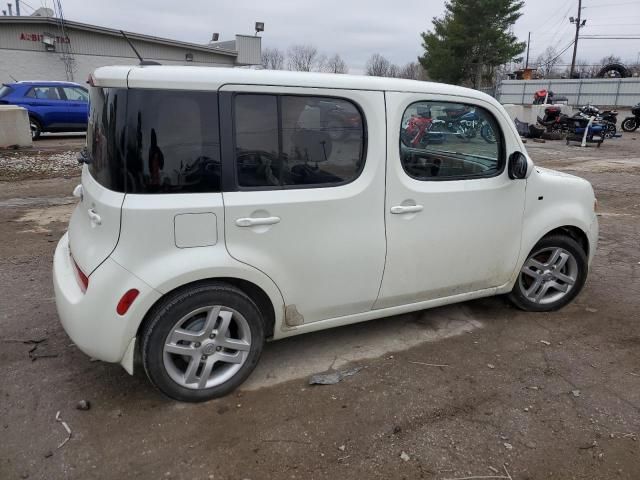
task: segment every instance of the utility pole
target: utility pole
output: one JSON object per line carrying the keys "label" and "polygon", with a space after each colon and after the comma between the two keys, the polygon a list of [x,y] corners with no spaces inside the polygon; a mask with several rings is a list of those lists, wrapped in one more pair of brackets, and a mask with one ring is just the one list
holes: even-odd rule
{"label": "utility pole", "polygon": [[580,29],[585,26],[586,20],[581,20],[582,0],[578,0],[578,11],[577,18],[570,17],[570,23],[575,24],[576,29],[574,42],[573,49],[573,53],[571,66],[569,78],[573,78],[574,74],[579,34]]}
{"label": "utility pole", "polygon": [[526,61],[525,65],[525,69],[528,69],[529,61],[530,44],[531,36],[531,32],[529,32],[528,35],[527,48]]}

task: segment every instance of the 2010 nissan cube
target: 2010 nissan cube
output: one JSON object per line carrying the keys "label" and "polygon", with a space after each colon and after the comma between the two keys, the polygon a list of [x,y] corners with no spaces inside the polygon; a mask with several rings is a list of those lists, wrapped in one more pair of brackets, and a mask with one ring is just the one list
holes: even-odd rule
{"label": "2010 nissan cube", "polygon": [[491,295],[506,294],[516,306],[529,311],[551,311],[568,304],[582,289],[597,245],[598,228],[592,186],[583,179],[533,166],[509,116],[497,101],[475,90],[433,83],[357,76],[196,67],[100,67],[90,78],[90,118],[81,184],[74,192],[80,199],[54,257],[54,281],[58,314],[68,335],[87,355],[109,362],[119,362],[131,374],[138,353],[149,378],[165,395],[183,401],[202,401],[229,393],[248,377],[258,360],[265,341]]}

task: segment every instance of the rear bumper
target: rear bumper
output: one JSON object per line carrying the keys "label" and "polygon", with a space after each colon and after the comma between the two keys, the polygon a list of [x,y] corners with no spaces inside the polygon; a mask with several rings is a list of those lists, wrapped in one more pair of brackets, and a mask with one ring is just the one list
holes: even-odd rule
{"label": "rear bumper", "polygon": [[[76,279],[70,257],[68,236],[66,233],[58,243],[54,256],[53,269],[53,279],[57,311],[63,328],[75,344],[87,355],[108,362],[121,362],[132,340],[135,336],[139,325],[147,311],[160,297],[159,293],[111,259],[107,259],[91,274],[87,291],[83,294]],[[140,293],[126,314],[121,316],[116,313],[116,305],[123,294],[131,288],[139,289]]]}

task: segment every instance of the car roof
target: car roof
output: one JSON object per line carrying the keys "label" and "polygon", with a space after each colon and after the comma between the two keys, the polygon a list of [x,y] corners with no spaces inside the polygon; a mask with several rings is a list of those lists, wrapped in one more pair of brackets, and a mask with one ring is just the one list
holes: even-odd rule
{"label": "car roof", "polygon": [[239,68],[180,66],[148,66],[119,66],[101,67],[95,70],[92,76],[94,85],[106,87],[196,90],[216,90],[224,85],[234,84],[249,85],[264,85],[359,90],[411,92],[435,94],[442,94],[478,98],[495,103],[495,99],[484,93],[468,88],[439,83],[404,79],[376,77],[372,76],[322,73],[312,72],[300,72]]}
{"label": "car roof", "polygon": [[63,81],[51,81],[29,80],[20,81],[10,83],[6,83],[3,85],[14,86],[69,86],[85,88],[86,90],[86,86],[73,82]]}

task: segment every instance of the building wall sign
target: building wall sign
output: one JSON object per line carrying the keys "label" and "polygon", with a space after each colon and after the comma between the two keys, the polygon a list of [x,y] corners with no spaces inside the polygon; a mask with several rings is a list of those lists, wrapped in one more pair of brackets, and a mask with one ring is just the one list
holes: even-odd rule
{"label": "building wall sign", "polygon": [[46,39],[53,42],[58,43],[64,43],[69,44],[71,39],[67,36],[63,37],[37,33],[22,32],[20,35],[19,39],[25,41],[42,42]]}

